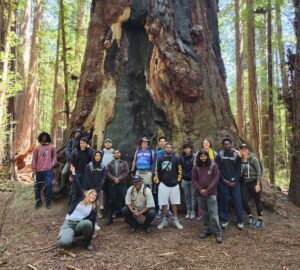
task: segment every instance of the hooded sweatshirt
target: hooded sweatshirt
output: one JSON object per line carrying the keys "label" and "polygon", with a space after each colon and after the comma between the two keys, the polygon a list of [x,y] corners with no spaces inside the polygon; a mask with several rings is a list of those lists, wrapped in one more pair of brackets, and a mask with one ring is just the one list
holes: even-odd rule
{"label": "hooded sweatshirt", "polygon": [[246,182],[250,182],[256,180],[260,181],[262,176],[261,166],[258,159],[255,154],[251,153],[249,153],[248,156],[247,161],[243,161],[242,159],[241,171],[241,175],[244,181]]}
{"label": "hooded sweatshirt", "polygon": [[187,154],[183,153],[180,159],[182,167],[182,179],[184,179],[186,181],[191,181],[192,179],[192,171],[194,163],[195,156],[192,152],[191,155],[187,156],[185,155]]}
{"label": "hooded sweatshirt", "polygon": [[85,182],[84,180],[86,190],[92,189],[96,189],[97,192],[100,192],[101,189],[105,179],[105,175],[106,171],[105,166],[100,162],[102,161],[98,162],[95,161],[95,154],[100,152],[96,152],[93,157],[93,160],[86,166],[85,171]]}

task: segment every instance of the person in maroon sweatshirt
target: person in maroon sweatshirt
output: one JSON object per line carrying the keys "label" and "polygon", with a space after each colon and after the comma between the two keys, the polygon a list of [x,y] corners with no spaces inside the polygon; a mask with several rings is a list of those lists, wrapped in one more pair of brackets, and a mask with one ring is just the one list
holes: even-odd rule
{"label": "person in maroon sweatshirt", "polygon": [[45,132],[39,133],[38,140],[40,145],[35,148],[33,152],[32,162],[32,166],[33,176],[35,179],[34,187],[35,191],[35,208],[37,209],[42,206],[41,195],[41,186],[44,181],[46,185],[46,206],[49,210],[51,207],[52,185],[53,174],[52,169],[57,161],[57,157],[55,147],[51,143],[51,138],[49,134]]}
{"label": "person in maroon sweatshirt", "polygon": [[214,162],[210,160],[209,153],[203,149],[198,152],[196,156],[196,164],[193,168],[192,173],[192,181],[193,185],[198,197],[199,204],[204,212],[204,223],[202,231],[199,236],[201,238],[205,238],[214,233],[217,244],[223,242],[221,229],[219,221],[218,213],[217,196],[217,187],[219,179],[219,175],[218,166]]}

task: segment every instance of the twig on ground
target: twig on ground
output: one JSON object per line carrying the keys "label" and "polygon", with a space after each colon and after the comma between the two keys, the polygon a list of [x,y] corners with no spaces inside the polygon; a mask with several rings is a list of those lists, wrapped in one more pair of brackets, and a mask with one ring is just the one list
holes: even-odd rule
{"label": "twig on ground", "polygon": [[38,269],[34,266],[30,264],[28,264],[27,267],[33,270],[37,270]]}
{"label": "twig on ground", "polygon": [[158,263],[151,267],[151,269],[154,269],[158,266],[165,263],[170,262],[167,260],[165,261],[163,261]]}
{"label": "twig on ground", "polygon": [[76,257],[76,254],[73,253],[66,250],[62,250],[59,252],[63,254],[71,257],[74,258]]}
{"label": "twig on ground", "polygon": [[177,252],[166,252],[168,253],[164,253],[159,255],[160,257],[169,256],[177,254]]}
{"label": "twig on ground", "polygon": [[66,265],[66,268],[70,270],[81,270],[83,269],[70,265]]}
{"label": "twig on ground", "polygon": [[2,252],[3,253],[6,249],[8,245],[9,241],[7,237],[3,236],[1,237],[7,242],[3,245],[4,246],[0,248],[0,252]]}

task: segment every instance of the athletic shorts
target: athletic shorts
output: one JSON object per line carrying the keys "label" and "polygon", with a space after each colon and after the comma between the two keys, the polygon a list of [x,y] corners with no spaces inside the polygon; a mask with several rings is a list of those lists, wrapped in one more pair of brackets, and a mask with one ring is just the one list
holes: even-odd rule
{"label": "athletic shorts", "polygon": [[180,195],[180,191],[179,184],[173,187],[169,187],[164,184],[165,183],[160,183],[158,187],[158,204],[163,206],[169,204],[169,200],[172,205],[177,205],[181,204]]}

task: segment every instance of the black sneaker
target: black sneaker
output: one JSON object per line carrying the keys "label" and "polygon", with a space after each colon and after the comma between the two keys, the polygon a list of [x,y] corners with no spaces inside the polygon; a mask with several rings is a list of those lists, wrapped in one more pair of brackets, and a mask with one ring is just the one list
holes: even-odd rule
{"label": "black sneaker", "polygon": [[220,235],[215,235],[216,242],[219,244],[221,244],[223,241],[222,236]]}
{"label": "black sneaker", "polygon": [[35,208],[36,210],[40,208],[41,208],[42,204],[42,203],[43,202],[39,201],[35,203]]}
{"label": "black sneaker", "polygon": [[46,202],[46,207],[47,209],[51,209],[52,208],[51,203],[51,202],[47,203]]}

